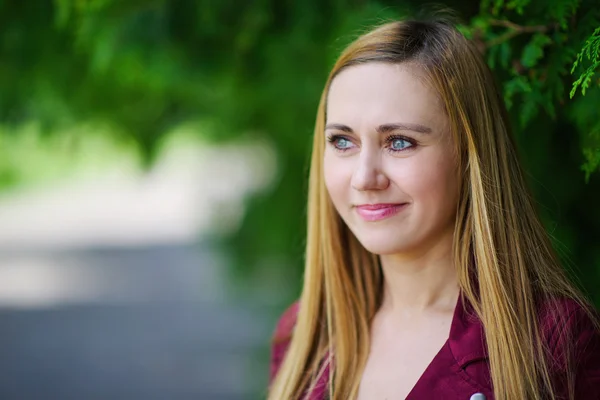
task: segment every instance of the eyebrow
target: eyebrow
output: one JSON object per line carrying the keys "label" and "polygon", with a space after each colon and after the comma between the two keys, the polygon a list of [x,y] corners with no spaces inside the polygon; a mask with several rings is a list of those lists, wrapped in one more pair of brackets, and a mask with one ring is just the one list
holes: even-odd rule
{"label": "eyebrow", "polygon": [[[397,130],[405,130],[412,131],[418,133],[424,134],[428,134],[432,132],[432,129],[426,126],[420,124],[410,123],[391,123],[387,124],[384,124],[377,127],[376,131],[381,134],[389,133],[389,132]],[[349,133],[353,133],[353,130],[349,127],[342,124],[332,123],[326,125],[325,130],[331,129],[332,130],[338,130]]]}

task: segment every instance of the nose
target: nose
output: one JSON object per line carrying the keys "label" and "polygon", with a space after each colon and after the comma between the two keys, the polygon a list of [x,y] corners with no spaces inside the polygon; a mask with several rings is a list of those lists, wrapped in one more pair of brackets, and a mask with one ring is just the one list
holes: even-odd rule
{"label": "nose", "polygon": [[380,155],[375,153],[368,153],[362,150],[357,159],[357,165],[352,177],[351,184],[354,189],[359,191],[378,190],[386,189],[389,185],[389,179],[383,171],[381,164],[382,160]]}

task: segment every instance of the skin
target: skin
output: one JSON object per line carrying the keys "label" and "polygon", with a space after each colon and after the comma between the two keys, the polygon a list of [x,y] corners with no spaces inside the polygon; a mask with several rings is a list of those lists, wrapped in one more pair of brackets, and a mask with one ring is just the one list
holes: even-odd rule
{"label": "skin", "polygon": [[[383,304],[372,322],[370,353],[360,386],[359,399],[404,399],[447,339],[459,291],[451,251],[459,187],[459,181],[448,119],[437,91],[427,85],[419,66],[408,64],[369,63],[346,68],[333,79],[328,95],[325,139],[327,143],[324,155],[324,179],[332,202],[345,223],[367,250],[380,256],[384,278]],[[362,217],[357,205],[390,204],[405,204],[399,212],[385,219],[370,221]],[[391,124],[405,126],[386,130],[380,127]]]}

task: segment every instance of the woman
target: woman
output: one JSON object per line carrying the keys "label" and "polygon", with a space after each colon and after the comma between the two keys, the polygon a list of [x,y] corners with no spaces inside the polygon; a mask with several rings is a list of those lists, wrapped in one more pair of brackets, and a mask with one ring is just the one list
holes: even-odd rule
{"label": "woman", "polygon": [[537,216],[521,172],[501,96],[481,55],[452,25],[443,21],[403,21],[386,24],[352,42],[336,62],[324,89],[317,116],[310,176],[306,264],[302,297],[281,317],[274,339],[269,399],[548,399],[600,399],[600,335],[595,314],[563,273],[546,233]]}

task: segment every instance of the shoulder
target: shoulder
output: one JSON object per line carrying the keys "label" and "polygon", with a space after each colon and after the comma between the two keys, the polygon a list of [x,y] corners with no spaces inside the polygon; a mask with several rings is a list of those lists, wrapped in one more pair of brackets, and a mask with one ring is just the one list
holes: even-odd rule
{"label": "shoulder", "polygon": [[299,307],[299,302],[294,302],[283,312],[276,325],[272,340],[269,382],[271,383],[275,377],[284,358],[291,341],[293,330],[295,326]]}
{"label": "shoulder", "polygon": [[540,315],[541,319],[542,337],[549,356],[553,373],[556,378],[558,391],[567,397],[566,377],[570,374],[574,374],[575,392],[575,398],[600,398],[600,328],[598,324],[598,313],[592,309],[588,309],[574,300],[568,299],[555,299],[547,301],[542,305]]}
{"label": "shoulder", "polygon": [[589,309],[574,300],[570,299],[559,298],[545,301],[540,308],[540,321],[545,343],[554,356],[559,356],[565,345],[570,344],[576,344],[575,349],[584,345],[595,344],[594,341],[600,332],[597,325],[598,313],[591,308]]}

